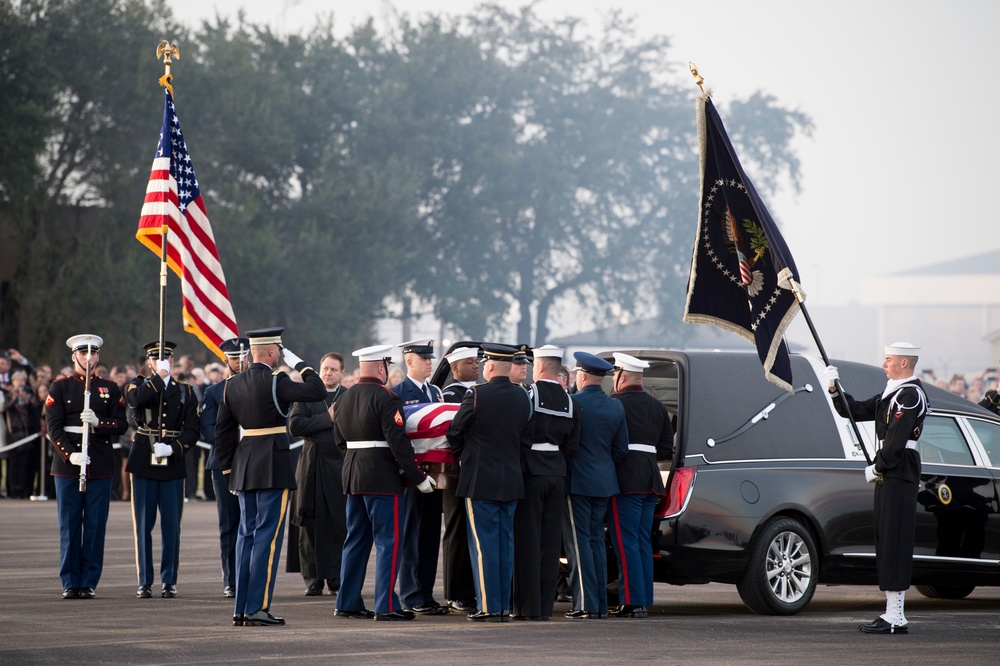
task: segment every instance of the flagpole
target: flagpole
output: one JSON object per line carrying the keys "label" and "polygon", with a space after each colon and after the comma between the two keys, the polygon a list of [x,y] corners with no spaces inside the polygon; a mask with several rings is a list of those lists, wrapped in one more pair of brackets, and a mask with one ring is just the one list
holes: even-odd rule
{"label": "flagpole", "polygon": [[[169,223],[164,223],[161,227],[161,239],[159,297],[158,344],[158,362],[163,360],[165,337],[165,303],[168,274],[168,266],[167,259],[168,255]],[[163,59],[165,73],[159,80],[160,85],[166,88],[173,94],[171,68],[172,56],[179,59],[179,50],[176,44],[171,44],[164,38],[157,47],[156,52],[157,59]],[[162,442],[164,438],[163,406],[164,394],[161,392],[158,413],[160,433],[157,441]],[[151,455],[151,464],[155,466],[166,466],[167,458]]]}

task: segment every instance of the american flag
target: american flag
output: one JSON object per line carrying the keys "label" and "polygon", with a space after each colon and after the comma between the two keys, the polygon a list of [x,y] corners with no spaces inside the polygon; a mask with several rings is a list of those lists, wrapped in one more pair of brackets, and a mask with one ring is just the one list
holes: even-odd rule
{"label": "american flag", "polygon": [[165,103],[162,129],[148,184],[136,238],[160,257],[162,247],[162,230],[168,229],[167,263],[182,282],[183,320],[185,330],[197,336],[204,344],[221,358],[220,342],[239,335],[216,245],[190,155],[182,133],[171,92],[165,89]]}
{"label": "american flag", "polygon": [[406,436],[410,438],[414,450],[416,462],[456,462],[445,435],[460,406],[458,403],[418,403],[404,406]]}

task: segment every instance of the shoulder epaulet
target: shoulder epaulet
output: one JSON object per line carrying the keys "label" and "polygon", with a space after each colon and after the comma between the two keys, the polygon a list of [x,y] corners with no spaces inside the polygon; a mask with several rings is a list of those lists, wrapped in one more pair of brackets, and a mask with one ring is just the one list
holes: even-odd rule
{"label": "shoulder epaulet", "polygon": [[272,376],[276,376],[283,372],[280,370],[280,368],[276,368],[271,372]]}
{"label": "shoulder epaulet", "polygon": [[54,379],[52,383],[56,383],[64,381],[70,379],[71,377],[67,375],[61,375]]}

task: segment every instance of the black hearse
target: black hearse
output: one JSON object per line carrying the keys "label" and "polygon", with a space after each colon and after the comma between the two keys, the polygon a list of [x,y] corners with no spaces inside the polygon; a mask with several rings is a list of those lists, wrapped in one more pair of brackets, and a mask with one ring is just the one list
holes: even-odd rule
{"label": "black hearse", "polygon": [[[865,458],[847,420],[837,416],[823,382],[823,364],[819,359],[792,355],[794,394],[788,394],[765,380],[756,354],[741,352],[621,350],[651,363],[643,378],[646,390],[663,402],[676,420],[675,460],[660,465],[668,492],[657,508],[653,537],[656,580],[672,584],[732,583],[749,609],[762,614],[795,614],[809,603],[818,584],[877,584],[872,513],[874,485],[864,482]],[[930,597],[963,598],[977,586],[1000,586],[1000,419],[972,403],[932,386],[926,387],[931,409],[918,445],[922,460],[913,581],[918,591]],[[836,360],[844,389],[862,399],[882,391],[886,380],[881,368]],[[872,423],[861,423],[864,446],[872,453],[874,440]],[[447,363],[440,363],[433,381],[440,386],[450,381]]]}

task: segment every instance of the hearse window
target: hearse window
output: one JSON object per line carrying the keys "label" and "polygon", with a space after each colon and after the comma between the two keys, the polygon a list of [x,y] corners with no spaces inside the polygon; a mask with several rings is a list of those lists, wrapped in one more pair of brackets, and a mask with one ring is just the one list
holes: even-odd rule
{"label": "hearse window", "polygon": [[990,422],[971,418],[967,421],[979,439],[989,458],[989,465],[993,467],[1000,467],[1000,426]]}
{"label": "hearse window", "polygon": [[925,420],[923,430],[919,439],[917,449],[923,463],[934,464],[967,465],[974,465],[974,460],[966,442],[957,424],[952,418],[929,416]]}

